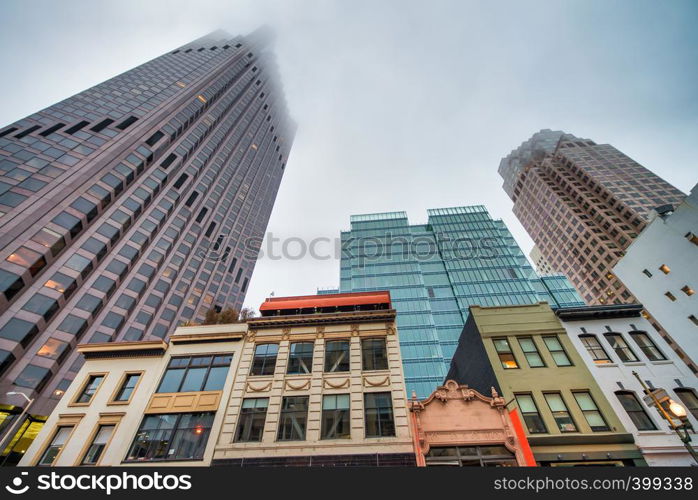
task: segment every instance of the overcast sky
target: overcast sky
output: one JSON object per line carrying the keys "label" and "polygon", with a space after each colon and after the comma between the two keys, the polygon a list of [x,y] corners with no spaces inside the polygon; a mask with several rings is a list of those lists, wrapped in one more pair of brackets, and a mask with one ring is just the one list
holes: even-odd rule
{"label": "overcast sky", "polygon": [[[610,143],[687,193],[698,180],[698,1],[462,1],[298,0],[268,1],[196,0],[40,1],[0,0],[0,127],[21,118],[218,28],[242,35],[265,23],[277,30],[276,52],[290,112],[299,127],[268,229],[278,238],[335,238],[348,227],[350,214],[406,210],[412,223],[426,222],[426,209],[484,203],[495,218],[503,218],[527,254],[533,244],[513,214],[496,169],[501,158],[540,128],[560,129],[602,143]],[[318,287],[338,285],[339,262],[335,260],[262,258],[257,265],[245,303],[256,308],[272,290],[276,296],[311,293]]]}

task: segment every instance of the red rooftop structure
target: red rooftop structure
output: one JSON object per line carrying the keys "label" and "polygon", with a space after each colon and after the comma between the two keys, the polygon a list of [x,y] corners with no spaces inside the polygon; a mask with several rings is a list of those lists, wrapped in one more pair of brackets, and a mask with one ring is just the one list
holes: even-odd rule
{"label": "red rooftop structure", "polygon": [[390,294],[388,291],[374,291],[370,292],[364,292],[284,297],[269,297],[261,304],[260,309],[261,316],[293,315],[323,313],[359,311],[378,310],[385,310],[392,309]]}

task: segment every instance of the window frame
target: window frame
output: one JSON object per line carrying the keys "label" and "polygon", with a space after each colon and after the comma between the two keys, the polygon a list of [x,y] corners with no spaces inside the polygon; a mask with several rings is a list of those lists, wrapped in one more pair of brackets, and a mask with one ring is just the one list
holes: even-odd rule
{"label": "window frame", "polygon": [[[592,394],[590,390],[586,389],[582,390],[575,390],[571,391],[577,405],[584,417],[587,424],[592,431],[593,432],[608,432],[611,430],[607,420],[601,411]],[[593,412],[593,411],[597,412],[599,416],[605,425],[603,429],[600,428],[596,429],[589,422],[587,416],[587,412]],[[581,406],[577,397],[578,394],[584,394],[588,395],[593,404],[595,408],[594,410],[584,410]]]}
{"label": "window frame", "polygon": [[[100,466],[101,462],[104,457],[105,452],[109,447],[116,433],[120,419],[115,421],[98,421],[85,445],[78,456],[78,459],[74,465],[77,466],[91,466],[93,467]],[[104,427],[113,427],[112,432],[100,451],[96,461],[93,463],[85,463],[85,460],[93,445],[95,440],[99,434],[100,430]]]}
{"label": "window frame", "polygon": [[[532,392],[523,392],[521,393],[514,393],[514,398],[516,402],[518,410],[520,412],[526,426],[526,430],[528,434],[548,434],[549,432],[548,427],[540,412],[540,408],[537,403],[534,396]],[[519,396],[529,397],[534,406],[536,410],[535,414],[539,419],[543,430],[532,431],[526,417],[533,414],[533,412],[524,412],[519,401]]]}
{"label": "window frame", "polygon": [[[234,352],[217,352],[215,353],[200,353],[176,356],[171,356],[160,378],[160,380],[155,392],[159,394],[170,394],[196,392],[204,392],[223,391],[223,386],[219,389],[205,389],[213,368],[227,367],[226,378],[227,379],[233,360]],[[181,391],[186,381],[190,369],[200,369],[205,367],[206,371],[203,376],[199,390],[193,390]],[[171,370],[176,371],[182,370],[183,374],[177,385],[177,391],[161,392],[161,388],[167,374]],[[231,358],[229,365],[215,364],[215,358],[229,355]],[[211,358],[207,365],[196,365],[192,364],[192,360],[196,358],[205,358],[206,356]],[[181,367],[171,366],[174,359],[188,359],[187,365]],[[225,386],[226,381],[222,384]]]}
{"label": "window frame", "polygon": [[[79,407],[89,406],[93,402],[99,391],[105,382],[109,373],[110,372],[91,372],[86,374],[86,377],[84,381],[81,385],[81,389],[73,397],[72,401],[67,405],[70,407]],[[102,377],[102,379],[94,390],[88,401],[84,402],[79,401],[85,393],[89,386],[92,379],[97,377]]]}
{"label": "window frame", "polygon": [[[298,341],[289,343],[286,371],[286,375],[310,375],[313,371],[313,367],[315,342],[311,341]],[[303,353],[293,353],[294,346],[299,346],[301,345],[309,345],[310,347],[309,363],[305,363],[308,361],[308,353],[304,351]],[[304,366],[308,371],[302,371]],[[295,366],[296,362],[299,366]]]}
{"label": "window frame", "polygon": [[[38,467],[52,467],[59,460],[66,446],[70,441],[83,416],[81,414],[67,418],[63,418],[59,419],[50,435],[44,442],[40,448],[41,452],[37,453],[32,463],[33,466]],[[41,464],[42,460],[45,456],[59,432],[63,428],[71,428],[61,448],[55,456],[50,464]]]}
{"label": "window frame", "polygon": [[[505,370],[520,369],[520,365],[512,349],[511,344],[507,337],[493,337],[491,341],[501,365],[501,368]],[[510,355],[515,365],[516,366],[506,366],[505,361],[502,357],[502,355],[506,355]],[[497,342],[500,341],[505,341],[508,351],[500,351]]]}
{"label": "window frame", "polygon": [[[308,436],[308,417],[310,408],[309,395],[298,395],[296,396],[284,396],[283,395],[279,412],[279,417],[276,438],[276,442],[299,441],[306,441]],[[286,425],[285,419],[291,419],[291,426],[293,429],[293,419],[294,415],[300,416],[304,410],[291,410],[283,408],[288,400],[292,398],[300,400],[304,399],[306,403],[303,426],[303,435],[299,437],[293,437],[293,431],[291,432],[290,437],[281,438],[282,432]],[[284,431],[284,437],[286,434]]]}
{"label": "window frame", "polygon": [[[620,390],[613,392],[616,398],[632,423],[639,432],[646,431],[655,431],[659,429],[656,424],[652,419],[640,400],[638,398],[635,392],[630,390],[624,389],[626,390]],[[641,429],[633,416],[636,414],[642,414],[650,424],[652,428],[645,428]],[[640,410],[629,410],[623,403],[621,396],[628,396],[633,399],[633,402],[637,404]]]}
{"label": "window frame", "polygon": [[[548,366],[545,361],[541,355],[533,336],[517,336],[517,340],[527,362],[529,368],[544,368]],[[537,366],[532,366],[528,354],[533,354],[537,355],[539,359],[541,364]],[[533,346],[534,351],[526,351],[522,343],[522,340],[530,340]]]}
{"label": "window frame", "polygon": [[[235,433],[233,438],[233,442],[240,443],[254,443],[263,441],[269,405],[269,397],[253,397],[251,398],[243,398],[241,404],[240,410],[236,424]],[[249,435],[251,434],[251,428],[254,423],[255,418],[262,414],[263,413],[261,431],[259,435],[259,439],[249,439]],[[266,406],[264,406],[264,412],[259,411],[260,407],[256,406],[248,408],[244,407],[245,401],[249,401],[251,400],[257,401],[262,400],[266,401]],[[243,439],[241,435],[247,430],[247,438]],[[243,424],[243,416],[245,420]],[[243,427],[246,423],[247,427]],[[246,412],[245,410],[251,410]]]}
{"label": "window frame", "polygon": [[[119,381],[111,395],[109,400],[108,405],[128,405],[131,401],[137,389],[143,378],[145,371],[141,370],[137,370],[135,371],[127,371],[123,373]],[[133,388],[129,397],[127,400],[122,400],[116,399],[121,392],[129,376],[138,375],[139,377],[134,387]]]}
{"label": "window frame", "polygon": [[[389,369],[390,365],[388,357],[387,342],[386,337],[370,336],[372,337],[364,337],[360,339],[361,347],[362,371],[384,371]],[[375,343],[375,341],[382,341],[383,345],[382,351],[384,354],[385,366],[376,367],[378,359],[380,361],[380,357],[376,355],[376,350],[372,348],[370,352],[368,350],[364,345],[369,342]],[[367,367],[367,353],[370,354],[370,367]]]}
{"label": "window frame", "polygon": [[698,395],[696,392],[696,390],[691,387],[677,387],[673,389],[676,395],[683,404],[689,414],[690,413],[698,421],[698,405],[694,407],[689,407],[689,405],[686,401],[681,395],[685,393],[687,394],[691,394],[698,403]]}
{"label": "window frame", "polygon": [[[579,433],[579,427],[576,422],[561,392],[562,391],[546,391],[542,393],[545,401],[551,414],[559,432],[564,434],[571,433]],[[550,400],[549,401],[548,396],[558,396],[564,408],[566,413],[574,428],[574,430],[563,430],[559,421],[555,414],[561,412],[559,411],[553,410]]]}
{"label": "window frame", "polygon": [[[582,345],[591,358],[594,364],[601,365],[610,364],[615,362],[609,355],[598,338],[595,334],[584,333],[577,336],[582,344]],[[598,358],[592,351],[600,350],[604,353],[605,358]],[[597,346],[592,347],[587,344],[584,339],[593,339]]]}
{"label": "window frame", "polygon": [[[324,348],[323,373],[346,373],[351,371],[351,340],[347,339],[333,339],[331,340],[326,340]],[[346,360],[340,359],[334,365],[337,369],[328,369],[328,364],[331,360],[328,356],[328,352],[341,352],[343,356],[346,351]],[[346,350],[338,350],[328,351],[328,346],[331,344],[341,344],[339,343],[347,345]],[[338,369],[346,363],[346,370]]]}
{"label": "window frame", "polygon": [[[320,440],[340,440],[351,439],[351,393],[340,393],[338,394],[323,394],[321,402],[321,417]],[[338,397],[346,397],[346,408],[325,409],[325,398],[335,398],[335,403]],[[333,425],[332,427],[335,431],[334,435],[328,436],[326,426],[326,413],[332,413],[332,419]],[[340,422],[345,420],[347,431],[346,435],[337,435],[336,429]]]}
{"label": "window frame", "polygon": [[[542,340],[551,356],[557,367],[567,367],[574,366],[574,364],[558,335],[556,334],[542,336]],[[559,353],[563,353],[567,361],[567,364],[560,364],[554,355]],[[557,343],[561,349],[552,350],[550,346],[547,341],[549,339],[554,339]]]}
{"label": "window frame", "polygon": [[[639,362],[639,359],[625,339],[621,333],[617,332],[607,332],[603,334],[611,349],[615,352],[619,359],[623,363],[630,363]],[[611,339],[615,339],[616,337],[620,339],[624,345],[618,348],[618,349],[614,347],[610,340]],[[619,352],[619,350],[627,356],[626,350],[631,354],[634,359],[624,360],[622,355]]]}
{"label": "window frame", "polygon": [[[395,421],[395,412],[392,391],[377,391],[375,392],[364,392],[363,397],[364,439],[372,439],[390,437],[397,437],[397,427]],[[380,411],[388,407],[368,407],[367,402],[368,398],[371,396],[375,397],[375,395],[387,395],[390,402],[390,415],[392,423],[392,434],[383,434],[381,422],[380,413],[377,413],[376,421],[379,432],[377,435],[369,434],[369,426],[368,409]]]}
{"label": "window frame", "polygon": [[[278,363],[279,347],[279,343],[275,342],[263,342],[261,343],[255,343],[252,360],[248,376],[273,376],[276,370],[276,367]],[[273,345],[276,347],[276,351],[273,357],[273,364],[267,361],[269,359],[273,356],[268,356],[265,352],[262,365],[262,373],[254,373],[258,355],[257,350],[263,346],[268,346]],[[271,373],[266,373],[268,363],[272,366]]]}
{"label": "window frame", "polygon": [[[637,330],[633,330],[628,333],[631,338],[636,345],[649,361],[665,361],[668,359],[664,353],[660,350],[647,331]],[[638,337],[643,337],[650,345],[644,345],[638,342]],[[652,352],[652,350],[656,351],[659,357],[655,358],[651,357],[648,353],[648,351]]]}

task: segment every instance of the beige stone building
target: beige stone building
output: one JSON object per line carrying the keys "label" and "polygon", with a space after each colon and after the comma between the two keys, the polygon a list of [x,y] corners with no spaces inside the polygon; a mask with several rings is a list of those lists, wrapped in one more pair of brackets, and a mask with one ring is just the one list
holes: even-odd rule
{"label": "beige stone building", "polygon": [[210,465],[215,439],[208,439],[216,435],[224,415],[219,409],[229,398],[234,374],[239,362],[247,326],[243,324],[179,327],[170,337],[169,342],[151,341],[87,344],[78,347],[85,359],[85,363],[21,461],[21,466],[138,465]]}
{"label": "beige stone building", "polygon": [[213,456],[213,465],[367,465],[415,465],[395,318],[388,292],[370,292],[268,299],[260,309],[263,317],[248,320],[249,331],[238,367],[233,390]]}

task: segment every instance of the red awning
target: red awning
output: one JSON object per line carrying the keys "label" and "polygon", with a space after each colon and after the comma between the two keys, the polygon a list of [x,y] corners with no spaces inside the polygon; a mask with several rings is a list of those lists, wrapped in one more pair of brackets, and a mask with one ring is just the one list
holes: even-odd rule
{"label": "red awning", "polygon": [[391,305],[389,291],[381,291],[379,292],[366,292],[304,296],[269,298],[260,306],[260,311],[296,309],[334,307],[371,304],[386,304]]}

